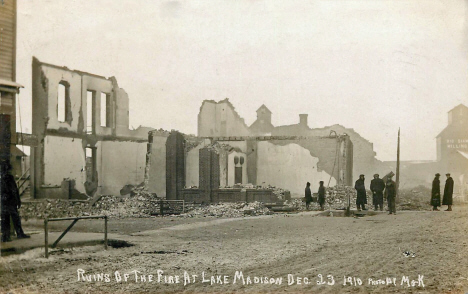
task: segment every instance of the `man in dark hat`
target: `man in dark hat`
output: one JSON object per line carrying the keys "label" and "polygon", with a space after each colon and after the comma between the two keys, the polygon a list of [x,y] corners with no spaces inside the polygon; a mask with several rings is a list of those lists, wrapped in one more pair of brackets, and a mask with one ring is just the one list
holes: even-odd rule
{"label": "man in dark hat", "polygon": [[318,202],[321,208],[321,212],[322,211],[324,210],[325,196],[325,191],[324,182],[322,181],[319,182],[320,185],[318,191]]}
{"label": "man in dark hat", "polygon": [[14,177],[10,173],[11,169],[11,165],[8,163],[3,163],[1,166],[1,183],[0,187],[1,191],[1,225],[2,235],[1,242],[7,242],[11,241],[10,232],[10,217],[11,217],[18,239],[29,238],[30,236],[25,234],[21,226],[21,222],[18,210],[21,206],[21,201],[19,195],[18,189]]}
{"label": "man in dark hat", "polygon": [[453,196],[454,182],[452,178],[451,177],[450,173],[448,173],[446,174],[447,178],[446,183],[445,183],[443,199],[442,205],[448,205],[448,209],[444,210],[447,211],[452,211],[453,200]]}
{"label": "man in dark hat", "polygon": [[305,190],[305,198],[306,206],[306,210],[309,210],[309,206],[312,201],[312,195],[310,187],[310,182],[307,182]]}
{"label": "man in dark hat", "polygon": [[373,201],[374,209],[376,212],[379,206],[381,212],[383,209],[383,192],[385,188],[385,184],[383,180],[379,178],[379,174],[375,174],[373,180],[371,181],[370,188],[373,194]]}
{"label": "man in dark hat", "polygon": [[390,174],[387,179],[385,186],[385,192],[387,199],[389,214],[396,214],[395,197],[396,199],[396,184],[392,179],[393,175]]}
{"label": "man in dark hat", "polygon": [[440,175],[441,174],[437,173],[432,183],[431,200],[431,204],[433,207],[433,211],[438,211],[440,210],[436,207],[440,206],[440,199],[441,201],[440,192],[440,181],[439,179]]}
{"label": "man in dark hat", "polygon": [[357,191],[357,195],[356,202],[357,210],[360,211],[362,207],[363,210],[368,210],[365,208],[365,204],[367,204],[367,198],[365,185],[364,180],[365,182],[365,177],[362,173],[359,178],[355,183],[355,188]]}

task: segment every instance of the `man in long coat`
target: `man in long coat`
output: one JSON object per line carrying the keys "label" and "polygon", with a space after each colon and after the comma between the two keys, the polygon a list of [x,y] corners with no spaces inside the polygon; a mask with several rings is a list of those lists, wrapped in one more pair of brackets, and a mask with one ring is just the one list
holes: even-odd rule
{"label": "man in long coat", "polygon": [[368,210],[365,208],[365,204],[367,204],[367,198],[365,185],[364,180],[365,182],[365,177],[362,173],[359,178],[355,183],[355,188],[357,191],[356,205],[359,212],[361,210],[361,206],[363,210]]}
{"label": "man in long coat", "polygon": [[3,163],[0,168],[1,170],[1,183],[0,187],[1,197],[1,225],[2,235],[1,242],[7,242],[11,241],[10,232],[10,216],[13,221],[14,228],[15,228],[18,239],[29,238],[30,236],[25,234],[21,226],[21,222],[18,210],[21,206],[21,203],[19,194],[14,177],[10,173],[11,169],[11,165],[8,163]]}
{"label": "man in long coat", "polygon": [[320,185],[318,191],[318,202],[321,208],[321,211],[325,210],[324,209],[325,198],[326,190],[325,192],[324,182],[322,181],[319,182]]}
{"label": "man in long coat", "polygon": [[373,200],[374,210],[376,211],[379,207],[381,212],[383,209],[383,192],[385,188],[385,184],[383,180],[379,178],[379,174],[375,174],[373,180],[371,181],[370,188],[373,194]]}
{"label": "man in long coat", "polygon": [[312,195],[310,187],[310,182],[307,182],[305,190],[305,195],[306,209],[309,210],[309,206],[312,201]]}
{"label": "man in long coat", "polygon": [[396,199],[396,183],[392,180],[392,176],[389,176],[386,182],[385,190],[385,194],[386,194],[389,212],[389,214],[396,214],[395,197]]}
{"label": "man in long coat", "polygon": [[440,188],[440,181],[439,179],[440,175],[441,174],[437,173],[432,183],[431,200],[431,204],[433,207],[433,211],[439,211],[439,209],[437,207],[441,205]]}
{"label": "man in long coat", "polygon": [[445,211],[452,211],[453,198],[453,194],[454,182],[449,173],[446,174],[447,178],[445,185],[442,205],[448,205],[448,209]]}

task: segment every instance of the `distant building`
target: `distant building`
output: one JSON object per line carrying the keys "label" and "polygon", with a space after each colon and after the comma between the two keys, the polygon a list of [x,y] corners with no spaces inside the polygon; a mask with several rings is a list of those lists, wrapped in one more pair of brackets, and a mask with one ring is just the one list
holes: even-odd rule
{"label": "distant building", "polygon": [[448,112],[448,125],[437,137],[437,159],[441,174],[450,173],[455,182],[455,187],[456,191],[460,191],[460,194],[464,194],[468,188],[468,107],[462,104],[460,104]]}
{"label": "distant building", "polygon": [[257,113],[257,119],[249,128],[251,134],[254,135],[271,135],[272,132],[274,128],[275,128],[271,122],[272,113],[264,104],[256,111]]}
{"label": "distant building", "polygon": [[[461,195],[466,194],[468,182],[468,107],[462,104],[460,104],[448,112],[448,124],[440,134],[436,137],[437,147],[437,161],[402,161],[400,166],[401,176],[400,180],[401,187],[411,187],[421,185],[430,186],[436,172],[442,174],[442,188],[444,183],[446,173],[450,173],[455,182],[455,192]],[[384,164],[391,165],[395,165],[397,162],[384,162]]]}
{"label": "distant building", "polygon": [[445,171],[449,171],[466,174],[468,171],[468,107],[462,104],[460,104],[448,112],[448,125],[437,137],[437,160]]}

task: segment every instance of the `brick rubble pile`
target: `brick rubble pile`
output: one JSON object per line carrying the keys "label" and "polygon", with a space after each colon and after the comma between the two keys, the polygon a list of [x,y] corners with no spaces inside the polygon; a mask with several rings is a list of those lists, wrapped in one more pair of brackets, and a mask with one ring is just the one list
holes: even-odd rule
{"label": "brick rubble pile", "polygon": [[399,194],[400,201],[397,205],[397,210],[431,210],[433,206],[430,206],[431,189],[423,186],[419,186],[411,189],[400,189]]}
{"label": "brick rubble pile", "polygon": [[149,217],[154,211],[159,209],[158,198],[155,194],[149,193],[142,187],[137,187],[132,190],[129,196],[102,196],[93,206],[87,201],[77,201],[57,199],[48,199],[41,201],[24,202],[21,208],[20,213],[24,219],[35,218],[39,219],[50,218],[73,217],[78,216],[101,215],[105,215],[116,218],[137,217]]}
{"label": "brick rubble pile", "polygon": [[[113,218],[136,218],[149,217],[159,213],[160,208],[159,203],[160,199],[155,194],[149,193],[143,187],[137,187],[132,190],[129,196],[102,196],[93,206],[87,201],[75,201],[56,199],[48,199],[41,201],[24,202],[21,208],[20,213],[25,220],[32,218],[40,219],[83,216],[96,215],[106,215]],[[250,215],[260,215],[271,214],[270,210],[261,203],[257,202],[251,203],[227,203],[215,204],[207,206],[188,205],[184,206],[187,212],[180,215],[183,217],[203,217],[207,216],[220,217],[240,217]],[[179,210],[181,213],[181,208],[179,204],[169,204],[173,209],[168,212]],[[165,209],[168,209],[167,204],[165,204]]]}
{"label": "brick rubble pile", "polygon": [[182,217],[222,217],[230,218],[237,217],[261,215],[266,215],[271,214],[270,210],[261,203],[257,202],[247,203],[243,202],[241,203],[226,203],[214,204],[206,206],[202,206],[194,209],[184,214],[181,214]]}

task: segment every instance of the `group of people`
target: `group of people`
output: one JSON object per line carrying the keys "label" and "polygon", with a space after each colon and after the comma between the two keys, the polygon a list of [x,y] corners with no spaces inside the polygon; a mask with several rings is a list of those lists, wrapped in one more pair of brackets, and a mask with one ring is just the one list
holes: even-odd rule
{"label": "group of people", "polygon": [[[322,211],[324,210],[325,198],[326,191],[324,186],[324,182],[320,180],[319,184],[318,195],[317,203],[318,202],[320,206],[320,210]],[[309,210],[310,204],[313,201],[312,194],[310,187],[310,182],[307,182],[305,190],[305,195],[306,209]]]}
{"label": "group of people", "polygon": [[[444,211],[452,211],[453,199],[453,194],[454,182],[449,172],[445,175],[447,177],[444,189],[444,192],[442,201],[442,205],[446,205],[449,207]],[[440,180],[440,175],[441,174],[437,173],[432,183],[431,202],[431,206],[433,206],[433,211],[439,211],[438,207],[441,206]]]}
{"label": "group of people", "polygon": [[[371,193],[372,191],[374,209],[376,212],[379,208],[383,212],[384,194],[385,194],[387,201],[389,214],[396,214],[395,197],[396,199],[396,183],[392,179],[393,175],[391,174],[387,176],[385,183],[383,179],[379,178],[379,174],[375,174],[374,178],[371,182],[370,187]],[[365,177],[362,173],[359,178],[355,183],[355,188],[357,192],[356,205],[358,211],[367,210],[365,206],[367,203],[367,195],[365,185]]]}
{"label": "group of people", "polygon": [[[396,214],[395,202],[396,192],[396,184],[392,179],[392,175],[389,176],[386,182],[379,178],[379,174],[375,174],[374,178],[371,182],[370,188],[373,194],[373,203],[376,211],[377,209],[383,210],[384,192],[385,191],[388,203],[389,210],[389,214]],[[365,177],[362,173],[359,178],[355,183],[355,188],[357,191],[356,205],[358,211],[366,210],[367,198],[365,184]],[[318,197],[317,201],[320,206],[320,210],[324,211],[326,192],[323,181],[319,181],[320,185],[318,191]],[[309,210],[310,204],[313,201],[312,194],[310,187],[310,182],[307,182],[305,190],[305,195],[306,209]]]}
{"label": "group of people", "polygon": [[[396,214],[396,207],[395,202],[397,189],[396,184],[392,179],[393,175],[391,174],[388,175],[386,181],[380,178],[379,174],[375,174],[370,186],[374,208],[375,211],[379,210],[383,212],[384,196],[385,195],[387,201],[389,214]],[[365,184],[365,177],[362,173],[359,178],[355,183],[355,188],[357,192],[356,205],[358,211],[367,210],[366,206],[367,202],[367,196]],[[449,173],[448,172],[444,190],[442,205],[446,205],[449,207],[444,211],[452,211],[454,182]],[[437,173],[432,183],[431,204],[434,211],[439,211],[438,207],[441,206],[440,179],[440,174]],[[324,210],[325,198],[326,192],[323,181],[320,181],[320,186],[318,190],[318,202],[322,211]],[[309,182],[308,181],[305,190],[305,195],[306,209],[309,210],[310,204],[313,200]]]}
{"label": "group of people", "polygon": [[19,192],[14,178],[11,174],[11,165],[8,163],[3,163],[0,168],[1,172],[0,184],[1,200],[1,231],[2,233],[1,242],[7,242],[11,241],[10,230],[10,217],[13,222],[13,225],[18,239],[30,238],[30,236],[25,234],[22,228],[19,214],[18,210],[21,206],[21,202]]}

